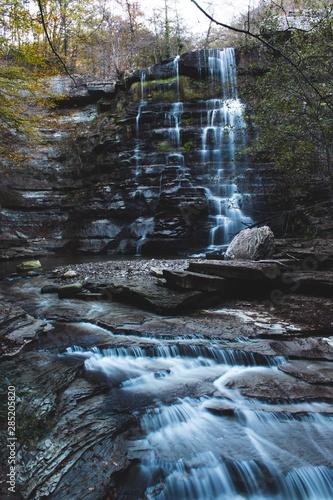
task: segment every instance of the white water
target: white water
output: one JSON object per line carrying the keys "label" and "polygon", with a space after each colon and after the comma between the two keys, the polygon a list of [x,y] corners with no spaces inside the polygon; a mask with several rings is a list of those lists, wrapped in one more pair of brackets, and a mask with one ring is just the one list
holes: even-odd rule
{"label": "white water", "polygon": [[[190,103],[181,101],[179,69],[179,55],[174,60],[173,66],[176,93],[175,102],[170,104],[162,103],[161,108],[164,112],[164,123],[153,131],[156,137],[155,154],[150,155],[159,163],[155,166],[161,170],[158,192],[154,191],[153,198],[164,193],[180,190],[179,197],[186,197],[186,190],[202,186],[206,194],[208,213],[207,223],[209,236],[207,241],[202,243],[202,247],[211,250],[220,250],[226,247],[234,235],[242,229],[253,223],[252,218],[245,214],[244,207],[250,206],[250,195],[240,191],[237,180],[241,174],[242,163],[237,161],[237,153],[247,145],[246,124],[244,118],[244,106],[237,96],[237,81],[234,49],[230,49],[202,51],[205,61],[203,65],[209,67],[209,77],[206,81],[212,95],[216,94],[218,97],[198,102],[193,117],[196,121],[199,112],[199,135],[193,132],[187,120],[191,120],[193,107]],[[143,114],[150,109],[149,94],[145,97],[146,75],[142,72],[141,81],[141,95],[136,118],[136,143],[134,153],[136,181],[140,189],[141,178],[151,159],[145,158],[142,149],[145,129],[141,123]],[[189,151],[196,165],[186,165],[185,157]],[[137,244],[136,254],[140,255],[145,239]],[[200,177],[200,181],[194,181],[196,175]]]}
{"label": "white water", "polygon": [[[252,218],[244,214],[242,207],[250,203],[250,194],[240,192],[234,178],[239,175],[236,155],[239,150],[246,147],[247,141],[246,124],[244,118],[244,106],[237,96],[237,81],[234,49],[229,48],[222,50],[206,50],[205,55],[213,84],[221,87],[216,91],[223,95],[219,98],[210,99],[204,102],[205,109],[201,116],[201,148],[198,152],[201,158],[202,170],[206,179],[205,189],[209,214],[208,219],[209,233],[208,250],[219,250],[225,248],[235,234],[253,223]],[[183,102],[177,102],[172,105],[170,112],[166,114],[166,120],[168,139],[176,151],[178,168],[179,187],[187,185],[181,182],[186,179],[186,168],[184,158],[181,152],[182,140],[182,124],[181,120],[184,107]],[[179,89],[179,81],[178,58],[175,58],[175,70],[177,78],[177,89]],[[169,155],[167,165],[171,157],[175,158],[175,155]]]}
{"label": "white water", "polygon": [[[181,138],[181,116],[184,110],[184,106],[182,102],[176,102],[171,105],[171,110],[165,113],[165,123],[166,127],[165,132],[168,137],[168,141],[173,148],[173,151],[167,155],[166,162],[167,168],[171,167],[175,169],[175,184],[180,188],[184,185],[188,185],[187,172],[184,156],[181,150],[182,143]],[[177,69],[176,71],[177,75],[177,91],[179,95],[178,57],[175,61]]]}
{"label": "white water", "polygon": [[233,49],[208,51],[208,60],[211,77],[220,83],[222,90],[222,99],[209,99],[206,103],[206,113],[202,118],[202,142],[201,157],[202,167],[208,178],[212,179],[207,188],[207,198],[208,202],[210,234],[208,250],[219,250],[229,243],[235,234],[253,223],[252,219],[243,213],[242,206],[248,202],[250,198],[249,194],[239,192],[235,179],[237,173],[237,152],[246,146],[246,124],[244,118],[244,106],[237,96],[237,84],[235,54]]}
{"label": "white water", "polygon": [[[327,500],[333,497],[333,470],[329,467],[333,453],[332,435],[333,418],[323,415],[329,406],[325,402],[289,404],[285,402],[280,410],[278,404],[268,404],[255,400],[247,400],[233,385],[237,378],[255,374],[265,384],[266,377],[274,375],[275,380],[282,376],[277,366],[285,361],[282,357],[271,357],[210,346],[202,342],[198,346],[187,340],[175,343],[164,341],[157,342],[150,339],[132,339],[133,345],[119,345],[124,338],[115,336],[118,347],[101,350],[97,348],[87,351],[79,347],[68,349],[67,355],[82,355],[85,359],[85,369],[89,372],[101,372],[111,384],[111,396],[114,400],[137,401],[137,409],[132,408],[132,412],[140,414],[139,425],[128,442],[128,457],[139,465],[138,487],[141,491],[140,497],[127,493],[126,473],[118,488],[128,500],[136,498],[178,500],[238,500],[242,499],[265,500]],[[221,407],[221,411],[216,415],[212,409]]]}
{"label": "white water", "polygon": [[141,97],[136,118],[136,146],[134,151],[134,155],[136,164],[136,170],[135,174],[138,182],[142,173],[142,167],[141,162],[142,160],[141,155],[140,132],[140,119],[142,110],[147,106],[147,102],[145,99],[145,88],[146,74],[144,70],[141,74]]}

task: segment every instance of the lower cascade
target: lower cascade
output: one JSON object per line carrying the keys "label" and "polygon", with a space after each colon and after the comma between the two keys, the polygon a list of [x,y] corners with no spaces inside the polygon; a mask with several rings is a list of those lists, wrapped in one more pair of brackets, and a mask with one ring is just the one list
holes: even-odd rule
{"label": "lower cascade", "polygon": [[87,376],[103,376],[110,388],[106,404],[109,412],[129,412],[136,418],[132,428],[127,430],[127,466],[113,475],[117,498],[131,499],[236,500],[246,499],[261,500],[326,500],[333,497],[333,472],[330,461],[333,451],[332,441],[326,438],[333,432],[333,417],[326,412],[329,406],[326,402],[306,403],[292,403],[288,400],[265,402],[242,395],[237,385],[238,380],[260,379],[262,383],[273,378],[279,383],[279,377],[285,377],[277,367],[287,361],[282,356],[265,356],[239,350],[227,349],[216,342],[201,340],[196,344],[191,338],[174,341],[140,337],[128,339],[126,347],[122,343],[124,336],[114,335],[114,347],[104,349],[94,348],[86,349],[76,346],[67,349],[63,357],[83,357]]}

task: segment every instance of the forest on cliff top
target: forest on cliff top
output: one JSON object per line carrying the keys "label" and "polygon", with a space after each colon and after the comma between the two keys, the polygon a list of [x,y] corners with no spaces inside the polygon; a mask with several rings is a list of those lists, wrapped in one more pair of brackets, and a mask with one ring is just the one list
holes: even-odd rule
{"label": "forest on cliff top", "polygon": [[331,1],[305,0],[261,0],[258,6],[229,24],[223,23],[223,8],[212,10],[203,2],[192,1],[193,6],[208,22],[206,31],[199,35],[188,30],[175,2],[165,0],[163,8],[144,12],[140,1],[123,0],[80,2],[76,0],[0,0],[0,148],[2,169],[23,162],[15,148],[16,137],[21,133],[34,133],[34,119],[27,109],[35,102],[47,103],[46,93],[40,92],[44,78],[57,74],[83,74],[99,79],[120,81],[135,69],[145,67],[190,50],[234,46],[246,57],[247,66],[241,77],[240,95],[247,105],[247,117],[255,138],[248,151],[254,158],[273,163],[277,167],[287,171],[295,191],[306,193],[314,182],[321,182],[329,194],[332,188],[333,122],[333,89],[332,85],[333,51],[333,6]]}

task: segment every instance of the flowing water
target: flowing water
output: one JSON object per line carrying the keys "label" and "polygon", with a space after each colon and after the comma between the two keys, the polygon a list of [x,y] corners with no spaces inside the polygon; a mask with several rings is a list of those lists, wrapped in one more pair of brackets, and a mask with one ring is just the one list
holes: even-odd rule
{"label": "flowing water", "polygon": [[[277,368],[286,361],[283,357],[262,355],[226,347],[225,342],[193,334],[193,338],[147,335],[119,335],[108,332],[108,348],[71,346],[60,356],[84,358],[84,374],[88,377],[103,377],[110,389],[105,398],[105,409],[112,414],[126,414],[132,417],[132,425],[126,429],[126,467],[113,476],[117,498],[129,500],[242,500],[333,500],[333,444],[332,440],[333,426],[332,408],[324,401],[292,403],[289,399],[274,396],[261,400],[245,396],[246,381],[256,381],[256,388],[269,387],[272,380],[279,384],[289,377]],[[233,50],[207,51],[212,78],[219,78],[223,91],[221,97],[202,102],[199,160],[209,211],[210,240],[206,244],[213,249],[220,248],[228,242],[230,235],[252,221],[241,208],[248,196],[238,188],[236,155],[240,144],[246,145],[246,128],[243,116],[243,104],[238,100]],[[175,175],[175,186],[191,185],[182,150],[182,116],[185,105],[178,100],[166,110],[162,132],[172,144],[174,151],[166,153],[165,163]],[[77,323],[77,338],[90,336],[94,343],[103,329],[89,323],[107,312],[104,303],[91,306],[83,324]],[[141,120],[146,107],[143,74],[141,84],[141,99],[136,120],[136,175],[139,190],[143,166],[141,147]],[[147,236],[153,232],[154,218],[142,217],[133,230],[138,237],[137,256]],[[48,317],[48,306],[59,307],[54,299],[37,296],[36,302],[40,317]],[[177,92],[179,96],[178,59],[174,59],[177,78]],[[112,303],[112,314],[115,315],[116,305]],[[66,326],[59,326],[65,332]],[[160,191],[164,188],[161,180]]]}
{"label": "flowing water", "polygon": [[[221,318],[221,334],[211,338],[205,330],[173,331],[170,317],[163,318],[165,329],[160,326],[163,319],[131,312],[128,306],[114,302],[81,303],[72,299],[61,303],[53,294],[40,296],[40,289],[27,280],[24,285],[16,280],[7,282],[14,290],[18,305],[22,304],[29,313],[41,318],[60,318],[50,320],[56,328],[38,339],[41,357],[45,349],[57,352],[64,361],[79,357],[84,363],[82,376],[96,381],[103,389],[103,402],[99,410],[103,419],[108,415],[115,429],[113,439],[121,438],[123,463],[120,469],[110,477],[110,497],[125,500],[152,500],[156,499],[179,500],[333,500],[333,405],[321,399],[305,401],[303,391],[298,395],[299,380],[278,369],[287,361],[283,356],[264,355],[255,347],[258,339],[239,340],[240,348],[236,349],[237,339],[233,340],[233,349],[223,337],[224,322]],[[61,318],[75,317],[74,310],[80,312],[81,321],[66,323]],[[102,328],[103,318],[122,326]],[[126,424],[117,428],[115,422],[125,416]],[[82,398],[88,396],[84,384]]]}
{"label": "flowing water", "polygon": [[329,438],[333,430],[333,418],[325,414],[330,406],[326,402],[294,403],[287,401],[261,401],[244,397],[235,384],[239,378],[258,376],[263,385],[272,377],[278,381],[282,374],[277,367],[286,360],[278,356],[267,356],[226,348],[217,341],[181,339],[176,341],[132,336],[114,335],[111,348],[101,349],[95,347],[87,350],[77,345],[67,349],[65,356],[84,356],[86,373],[103,375],[111,387],[108,402],[109,411],[127,412],[135,416],[137,423],[127,432],[129,466],[115,477],[119,498],[134,499],[203,500],[238,500],[242,499],[265,500],[325,500],[333,498],[333,472],[332,468],[333,444]]}
{"label": "flowing water", "polygon": [[210,233],[208,250],[216,250],[223,248],[237,232],[252,224],[253,220],[243,212],[242,207],[250,202],[250,195],[240,192],[236,182],[236,177],[241,173],[236,171],[238,166],[237,155],[247,144],[246,124],[244,118],[244,105],[239,99],[237,93],[237,79],[234,49],[229,48],[222,50],[207,50],[207,55],[211,78],[220,83],[222,96],[218,99],[211,99],[206,101],[206,113],[203,113],[202,122],[202,142],[201,159],[203,170],[207,172],[208,181],[206,188],[209,211],[209,219]]}
{"label": "flowing water", "polygon": [[[220,250],[225,248],[235,234],[254,222],[246,212],[251,206],[251,197],[239,185],[238,181],[243,175],[243,170],[250,167],[243,160],[239,161],[237,154],[247,146],[247,132],[244,117],[244,106],[237,96],[237,85],[236,66],[234,49],[229,48],[222,50],[210,50],[200,51],[205,60],[202,65],[208,68],[209,77],[206,83],[210,90],[210,94],[218,97],[205,100],[199,100],[195,104],[181,100],[179,69],[179,56],[175,58],[173,65],[175,79],[176,101],[171,103],[152,104],[145,95],[146,73],[141,74],[141,97],[136,118],[136,146],[134,154],[136,168],[135,173],[139,192],[142,175],[152,161],[146,152],[147,143],[143,117],[143,113],[164,113],[164,124],[160,124],[154,131],[155,136],[160,148],[158,156],[160,164],[154,165],[162,170],[159,191],[153,196],[160,196],[164,190],[188,189],[201,187],[206,194],[208,213],[207,225],[209,237],[205,248],[209,250]],[[187,165],[186,150],[190,146],[196,150],[191,159]],[[154,233],[154,225],[148,225],[145,237]],[[189,115],[194,119],[195,125],[189,124]],[[138,255],[141,251],[142,243],[137,250]],[[194,138],[187,142],[189,136]]]}

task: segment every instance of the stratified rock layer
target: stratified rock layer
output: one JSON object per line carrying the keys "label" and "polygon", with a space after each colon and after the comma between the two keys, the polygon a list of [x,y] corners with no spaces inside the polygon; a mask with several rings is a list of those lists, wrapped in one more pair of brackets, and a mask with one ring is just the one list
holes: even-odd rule
{"label": "stratified rock layer", "polygon": [[[191,431],[198,433],[193,445],[207,431],[209,436],[215,425],[222,426],[224,449],[228,462],[239,466],[245,460],[260,462],[260,452],[249,445],[243,446],[243,425],[260,419],[260,438],[272,440],[277,425],[284,430],[277,440],[289,454],[277,460],[282,472],[293,473],[294,458],[306,460],[310,468],[320,466],[330,475],[330,441],[324,434],[331,424],[332,406],[333,343],[327,326],[332,320],[332,299],[324,298],[328,313],[323,325],[316,316],[317,303],[313,297],[303,297],[307,322],[295,324],[290,318],[295,297],[286,293],[287,311],[267,300],[262,301],[226,299],[219,291],[212,292],[216,303],[208,308],[206,298],[212,298],[210,291],[166,288],[164,279],[170,273],[198,274],[186,270],[191,261],[152,260],[108,261],[110,262],[67,266],[47,275],[3,281],[0,319],[2,356],[1,363],[2,384],[16,385],[17,395],[17,498],[38,499],[43,497],[100,500],[108,496],[142,497],[147,489],[147,477],[132,476],[150,451],[144,436],[143,419],[157,416],[163,423],[163,413],[173,409],[182,419],[200,410],[200,417],[211,424],[198,431],[196,426],[200,419],[189,423]],[[235,262],[196,261],[192,264],[209,271],[233,273],[226,278],[202,274],[202,280],[214,284],[220,280],[244,282],[239,273],[248,270],[247,278],[251,283],[275,282],[280,271],[277,263],[240,263],[238,271]],[[179,439],[171,451],[167,451],[167,433],[162,428],[163,446],[153,448],[155,453],[167,453],[168,467],[159,459],[158,464],[166,473],[178,464],[177,451],[180,445],[185,451],[189,439]],[[80,282],[84,291],[73,298],[59,298],[54,289],[72,287],[71,282]],[[314,426],[318,419],[323,430],[316,438],[314,446],[309,447],[304,426]],[[221,451],[219,439],[214,438],[212,446]],[[90,292],[93,302],[79,300]],[[1,466],[5,471],[7,466],[3,453]],[[5,444],[5,433],[0,433],[1,443]],[[95,289],[102,291],[99,295],[89,291]],[[166,487],[163,481],[155,487]]]}

